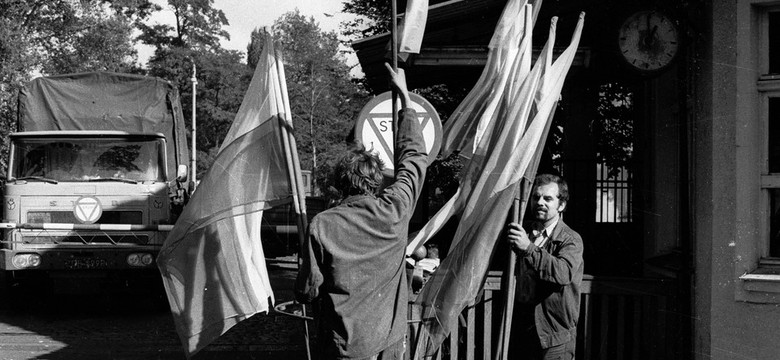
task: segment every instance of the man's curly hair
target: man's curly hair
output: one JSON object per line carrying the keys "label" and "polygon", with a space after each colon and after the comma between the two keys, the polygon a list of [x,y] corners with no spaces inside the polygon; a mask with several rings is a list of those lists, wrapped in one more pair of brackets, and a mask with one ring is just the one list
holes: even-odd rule
{"label": "man's curly hair", "polygon": [[366,150],[364,145],[358,141],[353,144],[348,148],[346,153],[339,159],[335,167],[335,186],[343,198],[353,195],[375,195],[383,180],[382,170],[384,169],[384,165],[380,158],[375,154]]}

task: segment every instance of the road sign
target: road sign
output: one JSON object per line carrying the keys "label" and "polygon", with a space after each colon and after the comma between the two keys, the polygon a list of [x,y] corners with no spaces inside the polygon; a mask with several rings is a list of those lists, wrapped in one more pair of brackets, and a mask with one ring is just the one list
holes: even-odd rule
{"label": "road sign", "polygon": [[[393,155],[392,116],[391,92],[385,92],[373,98],[361,111],[356,124],[355,132],[356,136],[365,146],[367,150],[376,152],[385,165],[386,170],[385,175],[392,176],[394,168]],[[422,124],[424,142],[429,156],[429,161],[433,161],[439,152],[441,143],[442,131],[440,118],[432,105],[420,95],[414,93],[410,93],[412,104],[408,105],[417,112],[418,120]],[[400,110],[400,100],[398,106]]]}

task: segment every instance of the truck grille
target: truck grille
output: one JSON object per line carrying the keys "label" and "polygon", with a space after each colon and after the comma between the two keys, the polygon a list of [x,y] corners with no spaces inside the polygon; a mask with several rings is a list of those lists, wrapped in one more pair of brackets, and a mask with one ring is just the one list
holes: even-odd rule
{"label": "truck grille", "polygon": [[[79,223],[74,215],[72,211],[27,211],[27,223]],[[143,213],[140,211],[103,211],[101,218],[95,223],[102,224],[142,224]]]}
{"label": "truck grille", "polygon": [[87,234],[81,235],[68,235],[62,236],[54,235],[38,234],[34,236],[23,236],[23,243],[28,244],[51,244],[74,245],[125,245],[123,244],[145,245],[149,244],[149,236],[144,234],[130,234],[108,235],[104,234],[96,235],[91,235]]}

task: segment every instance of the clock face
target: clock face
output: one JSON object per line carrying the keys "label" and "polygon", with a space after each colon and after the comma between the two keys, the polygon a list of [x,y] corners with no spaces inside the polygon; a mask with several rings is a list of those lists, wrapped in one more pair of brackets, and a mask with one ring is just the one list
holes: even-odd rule
{"label": "clock face", "polygon": [[656,11],[639,11],[630,16],[624,21],[619,30],[619,37],[618,41],[619,49],[625,61],[634,68],[641,71],[650,72],[661,70],[670,64],[677,54],[679,45],[677,28],[671,19]]}

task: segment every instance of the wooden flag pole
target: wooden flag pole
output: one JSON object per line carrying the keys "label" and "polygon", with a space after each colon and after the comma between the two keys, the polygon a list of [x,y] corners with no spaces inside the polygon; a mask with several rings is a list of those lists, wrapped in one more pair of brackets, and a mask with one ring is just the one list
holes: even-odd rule
{"label": "wooden flag pole", "polygon": [[[508,357],[509,339],[510,339],[515,297],[517,279],[515,272],[516,268],[517,256],[513,250],[509,252],[509,257],[504,275],[504,284],[503,288],[505,289],[503,307],[503,316],[501,322],[501,326],[499,330],[498,341],[500,347],[496,354],[496,359],[501,360],[506,360]],[[524,177],[519,183],[516,190],[510,217],[511,221],[522,224],[523,216],[524,211],[527,205],[528,197],[532,184]]]}
{"label": "wooden flag pole", "polygon": [[[282,60],[281,62],[282,53],[274,47],[274,56],[282,99],[279,107],[282,111],[283,118],[280,118],[280,124],[281,138],[283,145],[293,200],[293,207],[297,215],[296,219],[296,223],[298,230],[299,246],[297,266],[300,268],[301,262],[301,254],[305,245],[305,233],[307,225],[307,221],[305,207],[305,195],[301,178],[301,174],[298,171],[300,167],[298,160],[297,150],[294,136],[288,127],[292,120],[287,92],[286,79]],[[302,310],[304,330],[304,337],[307,359],[311,360],[310,338],[307,320],[305,319],[306,315],[306,308],[302,303]],[[266,30],[267,36],[271,33]]]}
{"label": "wooden flag pole", "polygon": [[[549,131],[555,112],[555,106],[549,115],[537,147],[524,176],[520,182],[518,192],[512,210],[512,219],[522,225],[525,212],[535,178]],[[504,301],[504,313],[498,339],[498,343],[500,347],[496,354],[496,359],[501,360],[506,360],[508,357],[508,350],[509,346],[516,288],[517,279],[515,274],[516,262],[516,255],[514,251],[510,251],[504,281],[506,290]]]}
{"label": "wooden flag pole", "polygon": [[[391,63],[394,72],[398,72],[398,56],[397,13],[397,0],[391,0],[391,54],[392,58]],[[398,115],[397,99],[398,95],[396,90],[392,87],[392,94],[391,98],[392,108],[392,126],[393,154],[394,168],[397,154],[398,156],[397,149]]]}

